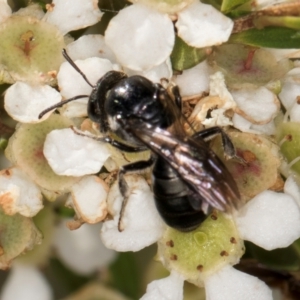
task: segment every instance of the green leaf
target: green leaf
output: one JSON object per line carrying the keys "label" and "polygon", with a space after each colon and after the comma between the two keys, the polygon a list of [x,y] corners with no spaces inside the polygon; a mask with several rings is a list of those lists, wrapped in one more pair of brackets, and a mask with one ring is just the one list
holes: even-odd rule
{"label": "green leaf", "polygon": [[232,35],[230,38],[229,42],[234,43],[239,43],[259,47],[265,47],[283,49],[300,48],[300,31],[294,29],[279,27],[269,27],[262,29],[252,29]]}
{"label": "green leaf", "polygon": [[225,13],[227,13],[231,11],[232,9],[244,4],[250,1],[248,0],[224,0],[222,3],[221,7],[221,11]]}
{"label": "green leaf", "polygon": [[183,41],[180,37],[176,36],[175,45],[173,49],[173,51],[171,55],[171,61],[173,69],[178,71],[182,71],[193,67],[201,62],[206,59],[207,55],[206,50],[205,48],[195,48],[190,46]]}
{"label": "green leaf", "polygon": [[136,261],[133,253],[129,252],[123,252],[125,253],[120,253],[116,261],[110,265],[110,270],[112,274],[113,284],[114,288],[115,288],[125,295],[133,299],[139,299],[139,290],[141,277],[137,270]]}
{"label": "green leaf", "polygon": [[56,210],[57,213],[60,217],[65,218],[70,218],[74,217],[75,211],[74,213],[74,209],[67,207],[63,206],[59,206]]}
{"label": "green leaf", "polygon": [[281,248],[270,251],[261,248],[249,242],[245,243],[248,254],[251,254],[252,257],[256,259],[261,263],[268,267],[273,269],[277,269],[283,271],[295,271],[299,270],[300,264],[300,239],[299,239],[286,248]]}
{"label": "green leaf", "polygon": [[269,26],[285,27],[288,28],[299,30],[300,28],[300,17],[288,16],[279,16],[281,17],[275,16],[259,16],[254,19],[253,22],[256,28],[259,29]]}
{"label": "green leaf", "polygon": [[220,10],[222,4],[222,0],[202,0],[201,2],[205,4],[207,4],[211,5],[215,8],[219,10]]}

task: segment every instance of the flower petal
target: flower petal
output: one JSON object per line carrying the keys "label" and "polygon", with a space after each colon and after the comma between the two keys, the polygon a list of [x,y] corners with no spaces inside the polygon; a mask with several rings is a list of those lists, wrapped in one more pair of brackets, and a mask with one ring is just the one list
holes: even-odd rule
{"label": "flower petal", "polygon": [[259,194],[247,203],[238,213],[236,220],[238,228],[242,238],[250,241],[267,250],[286,247],[300,237],[300,210],[294,199],[289,195],[282,193],[278,193],[268,190]]}
{"label": "flower petal", "polygon": [[54,245],[59,256],[68,267],[80,274],[87,275],[109,264],[116,256],[115,252],[106,248],[102,243],[99,237],[99,233],[101,225],[97,224],[91,225],[85,224],[76,230],[70,231],[66,226],[65,222],[61,222],[57,228],[54,237]]}
{"label": "flower petal", "polygon": [[172,272],[168,277],[158,280],[156,280],[148,284],[146,294],[139,300],[158,300],[156,299],[163,300],[182,300],[183,298],[183,287],[184,281],[181,276],[177,273],[176,272]]}
{"label": "flower petal", "polygon": [[163,233],[165,226],[156,209],[154,202],[153,195],[148,184],[141,176],[135,175],[126,175],[125,178],[130,190],[130,195],[121,222],[122,232],[118,231],[119,216],[123,198],[120,193],[117,181],[111,188],[108,197],[109,214],[113,216],[113,220],[105,221],[101,230],[101,238],[106,247],[119,251],[138,251],[155,242],[160,238]]}
{"label": "flower petal", "polygon": [[284,187],[284,193],[285,193],[291,196],[296,201],[300,208],[300,191],[299,187],[296,182],[292,174],[286,179]]}
{"label": "flower petal", "polygon": [[33,300],[49,300],[53,299],[52,292],[50,286],[45,279],[39,270],[33,267],[19,264],[15,264],[12,268],[11,272],[9,276],[2,289],[1,299],[4,300],[28,299]]}
{"label": "flower petal", "polygon": [[239,114],[235,113],[232,118],[232,120],[233,126],[241,131],[246,132],[258,134],[262,134],[273,135],[276,133],[276,129],[275,125],[274,120],[273,120],[266,124],[262,125],[260,125],[254,124],[247,120],[241,116]]}
{"label": "flower petal", "polygon": [[[224,75],[220,72],[216,72],[216,73],[210,76],[210,83],[209,81],[210,91],[209,96],[201,99],[196,105],[189,119],[194,127],[198,130],[198,126],[194,124],[201,123],[207,127],[218,126],[225,126],[232,125],[231,119],[225,114],[226,110],[235,109],[236,105],[233,99],[226,86]],[[207,118],[208,111],[211,117]]]}
{"label": "flower petal", "polygon": [[231,91],[232,96],[238,107],[236,112],[251,122],[257,124],[265,124],[270,122],[277,114],[280,108],[280,104],[275,94],[271,92],[271,91],[264,87],[257,88],[248,88],[236,90]]}
{"label": "flower petal", "polygon": [[286,109],[290,109],[294,104],[296,101],[296,100],[300,93],[300,87],[298,82],[296,81],[285,81],[282,86],[281,92],[279,93],[279,97],[282,103]]}
{"label": "flower petal", "polygon": [[97,34],[92,34],[88,35],[84,35],[75,41],[67,45],[66,49],[70,57],[74,60],[82,60],[93,57],[97,57],[107,59],[112,62],[116,62],[116,58],[111,50],[105,43],[103,35]]}
{"label": "flower petal", "polygon": [[4,22],[7,18],[11,16],[12,12],[11,8],[10,7],[7,3],[7,0],[1,0],[0,3],[0,23]]}
{"label": "flower petal", "polygon": [[49,164],[55,173],[59,175],[78,176],[97,173],[101,168],[106,160],[110,155],[107,144],[99,142],[87,136],[81,136],[74,133],[72,129],[68,128],[67,129],[55,130],[51,131],[47,136],[44,145],[44,154]]}
{"label": "flower petal", "polygon": [[[79,95],[90,95],[92,88],[74,68],[67,62],[66,62],[61,65],[57,78],[60,91],[63,97],[67,99]],[[82,72],[86,75],[88,79],[93,85],[105,74],[109,71],[119,69],[117,65],[112,64],[109,60],[95,57],[91,58],[88,58],[84,60],[76,60],[75,63]]]}
{"label": "flower petal", "polygon": [[119,62],[124,66],[130,69],[141,71],[150,69],[162,63],[168,58],[172,51],[175,39],[172,21],[169,18],[167,14],[160,13],[148,7],[141,4],[134,4],[120,11],[117,16],[111,20],[105,33],[105,41],[115,54]]}
{"label": "flower petal", "polygon": [[209,46],[218,45],[227,41],[231,33],[233,26],[233,21],[225,16],[213,7],[213,6],[201,3],[201,2],[196,1],[180,12],[178,14],[178,20],[176,24],[178,30],[178,34],[188,45],[200,48]]}
{"label": "flower petal", "polygon": [[103,14],[98,8],[97,1],[93,0],[74,0],[70,1],[60,0],[53,0],[43,20],[50,23],[56,25],[60,29],[63,34],[65,34],[71,31],[87,27],[96,23],[100,20]]}
{"label": "flower petal", "polygon": [[102,221],[106,217],[107,213],[107,206],[106,201],[108,190],[109,189],[107,185],[103,180],[96,176],[86,176],[78,182],[73,185],[71,189],[72,201],[72,205],[76,212],[78,219],[82,220],[87,223],[92,224]]}
{"label": "flower petal", "polygon": [[[75,117],[81,117],[87,115],[87,104],[88,98],[91,93],[92,92],[92,88],[72,66],[67,62],[66,62],[61,65],[57,78],[60,91],[62,96],[66,99],[79,95],[87,95],[88,97],[76,100],[67,104],[63,106],[62,111],[63,115],[70,118]],[[78,60],[74,62],[78,67],[87,77],[90,83],[94,85],[101,77],[109,71],[114,70],[119,70],[119,66],[115,64],[112,64],[109,60],[96,57],[88,58],[84,60]]]}
{"label": "flower petal", "polygon": [[204,92],[208,92],[209,90],[209,80],[210,70],[206,60],[199,64],[194,67],[187,70],[184,70],[182,74],[175,77],[175,83],[179,86],[181,95],[184,97],[194,96],[196,95],[200,95]]}
{"label": "flower petal", "polygon": [[162,83],[162,79],[165,79],[170,80],[172,76],[172,68],[171,64],[170,59],[167,59],[166,61],[161,64],[150,69],[145,71],[139,71],[133,70],[126,68],[124,68],[125,73],[129,76],[138,75],[148,78],[151,81],[155,83]]}
{"label": "flower petal", "polygon": [[4,211],[8,215],[13,215],[18,213],[26,217],[30,217],[34,216],[43,208],[42,195],[40,190],[36,184],[28,178],[28,176],[19,169],[15,167],[15,168],[8,169],[0,171],[0,205]]}
{"label": "flower petal", "polygon": [[61,101],[61,95],[56,90],[51,87],[47,85],[32,85],[22,82],[17,82],[7,89],[5,96],[5,108],[7,112],[13,119],[23,123],[37,123],[43,121],[50,113],[47,114],[41,119],[38,118],[39,114],[44,110],[52,105],[57,103]]}
{"label": "flower petal", "polygon": [[206,297],[207,300],[263,300],[272,300],[272,293],[270,289],[262,281],[257,278],[244,273],[237,270],[230,266],[226,266],[219,271],[214,273],[206,279],[205,283]]}

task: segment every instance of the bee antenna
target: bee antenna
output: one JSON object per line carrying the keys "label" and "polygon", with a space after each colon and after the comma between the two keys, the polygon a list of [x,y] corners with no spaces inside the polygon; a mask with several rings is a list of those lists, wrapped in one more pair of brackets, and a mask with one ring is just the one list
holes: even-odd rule
{"label": "bee antenna", "polygon": [[118,13],[120,11],[107,9],[102,8],[99,9],[104,12]]}
{"label": "bee antenna", "polygon": [[38,117],[40,119],[47,113],[52,110],[56,108],[62,107],[64,105],[69,102],[79,99],[87,97],[90,97],[87,95],[80,95],[73,97],[69,99],[62,101],[51,106],[41,112]]}
{"label": "bee antenna", "polygon": [[94,85],[91,84],[89,80],[88,80],[86,76],[78,67],[75,63],[70,57],[67,53],[66,49],[63,49],[62,52],[63,57],[67,60],[72,67],[78,72],[89,85],[93,88],[94,88]]}

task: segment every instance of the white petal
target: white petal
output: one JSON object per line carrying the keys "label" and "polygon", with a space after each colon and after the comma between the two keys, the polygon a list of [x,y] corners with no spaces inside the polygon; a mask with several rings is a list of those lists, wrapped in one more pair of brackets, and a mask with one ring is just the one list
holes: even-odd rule
{"label": "white petal", "polygon": [[254,121],[261,124],[265,124],[271,121],[278,113],[280,104],[276,96],[270,91],[264,87],[260,87],[255,89],[242,89],[230,91],[234,100],[237,104],[238,108],[241,112],[242,116],[251,121],[254,122]]}
{"label": "white petal", "polygon": [[233,117],[232,118],[233,126],[243,132],[257,133],[259,132],[255,132],[252,130],[250,128],[252,124],[252,123],[244,118],[238,114],[235,113]]}
{"label": "white petal", "polygon": [[182,300],[183,298],[183,287],[184,281],[180,275],[175,272],[172,272],[168,277],[158,280],[156,280],[148,284],[146,294],[139,300]]}
{"label": "white petal", "polygon": [[178,13],[178,20],[176,24],[178,30],[178,34],[188,45],[200,48],[209,46],[218,45],[227,41],[231,33],[233,26],[233,21],[225,16],[213,7],[213,6],[201,3],[197,1],[190,5],[182,11]]}
{"label": "white petal", "polygon": [[285,193],[291,196],[296,201],[300,208],[300,191],[299,187],[296,182],[292,174],[286,179],[284,187],[284,193]]}
{"label": "white petal", "polygon": [[219,271],[214,273],[206,279],[205,284],[206,296],[206,300],[272,300],[272,294],[271,290],[267,286],[267,285],[257,278],[244,273],[237,270],[230,266],[226,266]]}
{"label": "white petal", "polygon": [[104,36],[97,34],[91,34],[89,35],[84,35],[75,41],[67,45],[66,49],[70,57],[74,60],[82,60],[93,57],[97,57],[107,59],[111,61],[111,62],[115,62],[116,60],[115,56],[108,46],[106,45],[104,40]]}
{"label": "white petal", "polygon": [[58,255],[69,268],[80,274],[87,275],[109,264],[116,256],[115,252],[106,248],[101,241],[99,235],[101,225],[97,224],[91,225],[85,224],[73,231],[70,231],[66,226],[65,222],[61,222],[57,228],[54,237],[54,245]]}
{"label": "white petal", "polygon": [[105,39],[106,43],[112,50],[121,64],[127,68],[140,71],[149,69],[162,63],[168,58],[172,51],[175,39],[173,25],[167,14],[160,13],[148,7],[141,4],[134,4],[122,10],[111,20],[105,33]]}
{"label": "white petal", "polygon": [[106,221],[103,225],[101,232],[101,238],[106,247],[120,251],[138,251],[155,242],[160,238],[163,233],[165,226],[156,209],[152,193],[149,186],[142,177],[135,175],[126,175],[125,178],[130,190],[130,194],[121,223],[124,230],[121,232],[118,231],[118,227],[119,215],[123,199],[120,193],[117,182],[111,187],[108,197],[109,212],[115,218],[112,220]]}
{"label": "white petal", "polygon": [[87,27],[96,23],[100,20],[103,13],[99,9],[97,5],[98,1],[92,0],[74,0],[70,1],[62,0],[53,0],[51,9],[48,10],[43,20],[50,23],[56,25],[60,29],[63,34],[65,34],[71,31]]}
{"label": "white petal", "polygon": [[[67,99],[79,95],[91,95],[92,87],[88,85],[79,73],[67,62],[64,62],[61,66],[57,76],[58,83],[60,91],[63,97]],[[81,71],[85,74],[92,85],[95,85],[98,80],[109,71],[118,69],[118,66],[112,64],[109,60],[95,57],[83,60],[79,60],[75,61],[75,63]]]}
{"label": "white petal", "polygon": [[44,17],[45,14],[41,6],[41,5],[37,4],[30,4],[29,6],[22,8],[21,7],[18,11],[14,12],[14,16],[28,16],[36,18],[40,20]]}
{"label": "white petal", "polygon": [[202,124],[208,127],[219,126],[228,126],[232,125],[231,119],[227,117],[225,113],[226,113],[226,110],[221,108],[222,109],[216,109],[211,112],[211,117],[206,119],[202,122]]}
{"label": "white petal", "polygon": [[279,97],[282,103],[286,109],[290,109],[294,104],[295,103],[297,98],[300,94],[300,86],[298,82],[286,81],[283,85],[280,94],[279,92]]}
{"label": "white petal", "polygon": [[[201,99],[197,104],[194,109],[190,117],[191,122],[196,124],[200,122],[201,123],[209,127],[216,126],[225,126],[232,125],[231,119],[225,115],[226,110],[235,108],[236,104],[232,96],[229,92],[226,86],[224,76],[221,72],[217,72],[210,76],[210,83],[209,81],[210,91],[209,96]],[[210,110],[210,118],[207,118],[207,114]]]}
{"label": "white petal", "polygon": [[97,173],[101,168],[106,160],[110,155],[109,151],[106,144],[96,141],[89,137],[75,134],[72,129],[68,128],[67,129],[55,130],[52,131],[47,135],[44,146],[44,154],[49,164],[55,173],[59,175],[78,176]]}
{"label": "white petal", "polygon": [[27,175],[17,168],[9,168],[11,169],[2,170],[0,173],[0,205],[6,214],[11,215],[18,213],[26,217],[30,217],[34,216],[43,208],[42,195],[40,190],[36,184],[29,179]]}
{"label": "white petal", "polygon": [[206,60],[199,64],[194,67],[187,70],[184,70],[182,74],[177,76],[176,77],[174,81],[179,86],[181,95],[184,97],[185,96],[189,96],[200,95],[204,92],[208,92],[209,90],[209,82],[210,70]]}
{"label": "white petal", "polygon": [[[64,105],[62,110],[62,114],[68,117],[82,117],[87,115],[87,104],[88,98],[92,90],[92,86],[88,85],[79,73],[67,62],[66,62],[61,65],[57,78],[60,91],[63,97],[67,99],[80,95],[87,95],[87,98],[82,98]],[[109,71],[114,70],[119,70],[119,66],[112,63],[106,59],[96,57],[80,60],[75,61],[76,64],[83,73],[85,74],[92,85],[95,85],[98,80],[105,74]]]}
{"label": "white petal", "polygon": [[83,98],[85,99],[76,100],[76,101],[65,104],[62,108],[59,109],[60,114],[63,116],[71,119],[72,118],[77,118],[86,117],[87,115],[87,105],[88,101],[87,98]]}
{"label": "white petal", "polygon": [[290,118],[290,122],[300,122],[300,106],[296,101],[290,110],[289,113]]}
{"label": "white petal", "polygon": [[267,250],[286,247],[300,237],[300,210],[294,199],[289,195],[282,193],[278,193],[268,190],[259,194],[247,203],[238,213],[236,220],[238,229],[242,238],[250,241]]}
{"label": "white petal", "polygon": [[86,176],[77,183],[73,185],[71,189],[72,199],[73,205],[79,218],[86,222],[90,224],[96,223],[102,221],[106,217],[107,213],[107,207],[106,200],[108,191],[108,187],[103,180],[96,176]]}
{"label": "white petal", "polygon": [[275,135],[276,133],[276,128],[274,120],[273,120],[269,122],[269,123],[261,125],[253,124],[251,126],[251,130],[252,128],[254,133],[255,132],[258,134]]}
{"label": "white petal", "polygon": [[38,116],[43,110],[61,101],[61,95],[56,90],[51,87],[47,85],[30,85],[26,83],[22,82],[17,82],[7,89],[5,96],[5,108],[9,115],[14,119],[20,122],[25,123],[35,123],[43,121],[50,113],[46,114],[42,119],[39,119]]}
{"label": "white petal", "polygon": [[15,264],[12,268],[9,276],[4,285],[2,289],[1,298],[3,300],[23,300],[27,299],[34,300],[49,300],[54,299],[52,293],[51,289],[49,285],[39,270],[33,267],[19,264]]}
{"label": "white petal", "polygon": [[139,71],[133,70],[126,68],[124,68],[125,73],[129,76],[135,75],[139,75],[145,77],[151,81],[155,83],[161,83],[162,79],[165,79],[170,80],[172,76],[172,68],[171,64],[170,59],[167,59],[166,61],[161,64],[146,71]]}
{"label": "white petal", "polygon": [[253,124],[252,123],[241,116],[239,114],[235,113],[232,119],[233,126],[241,131],[246,132],[257,134],[275,135],[276,131],[276,127],[275,125],[274,120],[273,120],[266,124],[261,125]]}
{"label": "white petal", "polygon": [[11,16],[12,11],[10,7],[7,3],[7,0],[1,0],[0,3],[0,23],[4,22],[7,18]]}
{"label": "white petal", "polygon": [[228,109],[232,109],[236,107],[236,104],[231,94],[228,90],[226,85],[225,78],[223,73],[219,71],[210,76],[210,90],[209,95],[212,96],[217,96],[221,98],[224,102],[224,103],[221,108]]}

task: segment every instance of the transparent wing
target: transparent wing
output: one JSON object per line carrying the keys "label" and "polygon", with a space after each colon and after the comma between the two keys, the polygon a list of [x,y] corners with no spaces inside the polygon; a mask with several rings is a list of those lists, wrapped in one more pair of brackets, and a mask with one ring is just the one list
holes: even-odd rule
{"label": "transparent wing", "polygon": [[[240,201],[240,196],[235,182],[231,175],[219,158],[209,149],[205,143],[200,140],[187,137],[183,138],[179,138],[165,130],[147,124],[140,120],[130,120],[130,130],[132,134],[144,143],[154,152],[165,159],[178,173],[182,179],[193,192],[200,196],[198,199],[203,199],[212,207],[222,211],[230,212],[234,208],[238,208]],[[196,200],[191,204],[195,210],[201,210],[201,201],[197,201],[197,197],[190,197]]]}

